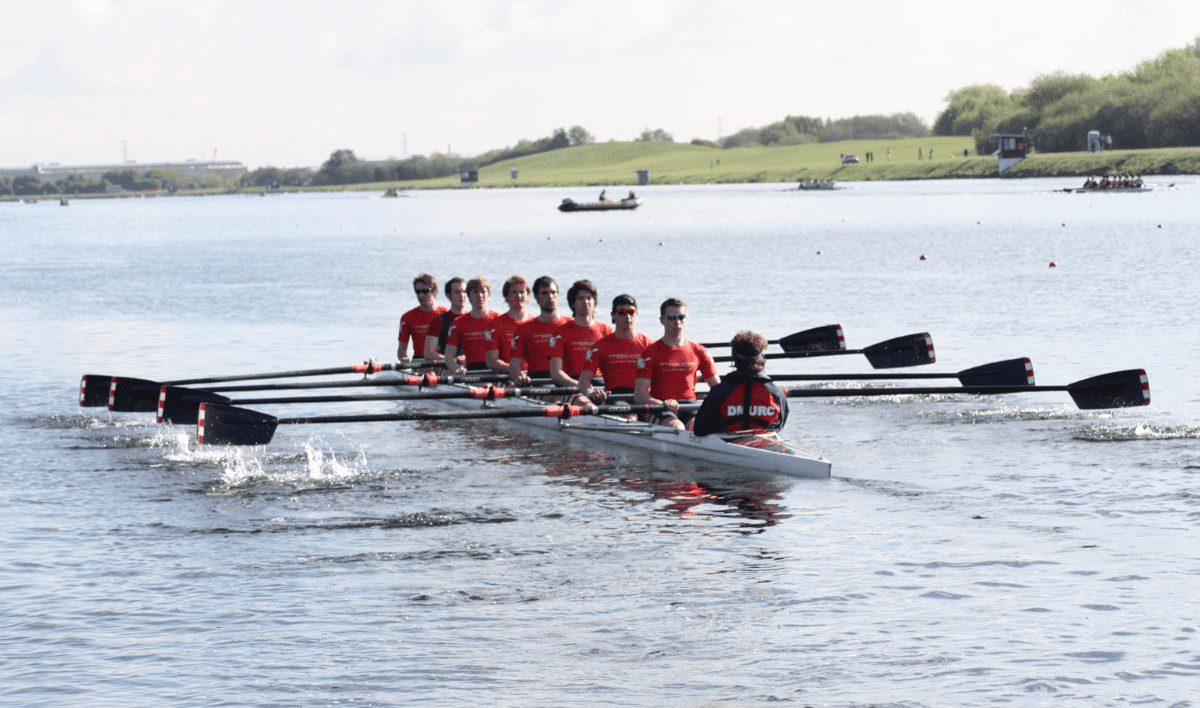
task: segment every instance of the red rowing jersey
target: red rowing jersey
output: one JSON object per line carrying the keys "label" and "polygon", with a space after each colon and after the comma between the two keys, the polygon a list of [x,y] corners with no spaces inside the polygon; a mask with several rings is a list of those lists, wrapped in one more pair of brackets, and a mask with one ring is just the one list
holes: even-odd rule
{"label": "red rowing jersey", "polygon": [[457,351],[465,356],[467,364],[486,363],[486,355],[487,341],[494,336],[494,320],[499,317],[499,313],[489,312],[484,318],[475,318],[468,312],[457,317],[451,326],[447,340],[447,346],[452,345],[457,346]]}
{"label": "red rowing jersey", "polygon": [[548,322],[535,318],[523,322],[518,325],[512,339],[510,355],[522,359],[524,371],[544,372],[549,370],[550,347],[550,339],[556,329],[570,321],[571,317],[563,316],[555,320]]}
{"label": "red rowing jersey", "polygon": [[492,339],[488,340],[486,347],[487,351],[496,351],[500,360],[507,362],[511,360],[511,346],[514,335],[519,326],[530,320],[517,321],[506,312],[497,316],[494,321],[495,333]]}
{"label": "red rowing jersey", "polygon": [[441,313],[446,312],[447,308],[440,306],[435,306],[434,310],[427,312],[418,307],[407,312],[401,317],[398,341],[406,345],[411,340],[413,344],[413,358],[423,357],[425,340],[432,322],[439,319]]}
{"label": "red rowing jersey", "polygon": [[631,339],[619,339],[614,332],[606,336],[596,342],[587,352],[584,368],[595,376],[603,376],[606,389],[634,388],[638,372],[638,358],[651,342],[645,334],[635,333]]}
{"label": "red rowing jersey", "polygon": [[680,347],[673,347],[666,344],[660,339],[649,346],[638,359],[638,379],[650,379],[650,396],[660,400],[696,400],[695,385],[698,371],[704,381],[717,375],[714,363],[706,348],[699,344],[685,340]]}
{"label": "red rowing jersey", "polygon": [[550,339],[550,356],[562,359],[564,373],[576,379],[583,370],[587,352],[595,342],[614,331],[611,325],[596,322],[587,327],[581,327],[572,319],[554,331]]}

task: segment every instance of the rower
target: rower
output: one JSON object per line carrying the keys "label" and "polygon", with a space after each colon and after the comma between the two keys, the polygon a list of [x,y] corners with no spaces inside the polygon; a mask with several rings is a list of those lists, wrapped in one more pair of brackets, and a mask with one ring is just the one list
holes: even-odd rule
{"label": "rower", "polygon": [[711,388],[721,382],[714,363],[706,348],[685,338],[684,333],[687,316],[687,306],[679,298],[669,298],[660,305],[660,320],[664,328],[664,336],[649,346],[638,359],[639,372],[635,385],[635,402],[639,404],[664,405],[668,410],[652,418],[651,422],[682,429],[692,429],[694,411],[680,409],[680,401],[696,401],[695,389],[697,371]]}
{"label": "rower", "polygon": [[467,282],[466,292],[471,305],[470,311],[456,318],[451,327],[446,344],[445,359],[453,362],[447,369],[451,375],[462,373],[464,369],[456,358],[460,348],[465,356],[465,371],[487,370],[486,341],[493,336],[494,320],[497,314],[489,309],[490,282],[482,276],[476,276]]}
{"label": "rower", "polygon": [[432,321],[437,320],[446,309],[436,303],[437,289],[437,281],[434,276],[423,273],[414,278],[413,285],[418,301],[418,307],[411,309],[402,315],[399,329],[397,357],[400,362],[409,362],[408,347],[411,338],[413,346],[413,357],[419,357],[424,355],[426,336]]}
{"label": "rower", "polygon": [[724,377],[720,383],[710,389],[694,420],[695,435],[779,432],[785,424],[788,412],[786,391],[776,385],[762,372],[766,362],[762,354],[768,343],[765,337],[750,331],[741,331],[730,341],[735,370]]}
{"label": "rower", "polygon": [[550,379],[550,341],[555,330],[572,319],[558,313],[559,287],[554,279],[548,276],[541,276],[533,283],[533,289],[540,311],[539,315],[518,325],[512,339],[509,372],[511,378],[520,386],[529,386],[533,379]]}
{"label": "rower", "polygon": [[[638,357],[651,343],[646,335],[636,332],[637,304],[633,296],[624,293],[613,299],[611,316],[616,330],[597,341],[587,353],[585,364],[578,381],[578,392],[598,405],[604,403],[609,394],[633,394],[638,373]],[[607,390],[594,389],[591,384],[594,377],[602,375]]]}
{"label": "rower", "polygon": [[[454,277],[445,284],[445,293],[450,303],[449,309],[441,313],[437,319],[430,322],[425,341],[424,358],[431,362],[441,362],[444,358],[445,347],[449,332],[455,319],[466,312],[468,300],[466,293],[466,281],[460,277]],[[465,358],[459,356],[460,363],[465,363]]]}
{"label": "rower", "polygon": [[611,326],[593,321],[598,293],[596,288],[589,280],[578,280],[568,289],[567,298],[573,314],[573,319],[556,329],[550,339],[550,372],[553,380],[561,386],[576,387],[586,359],[587,352],[595,342],[614,331]]}
{"label": "rower", "polygon": [[509,306],[508,311],[495,317],[493,337],[486,342],[486,353],[488,368],[498,371],[508,371],[511,358],[511,342],[517,328],[522,323],[530,319],[527,309],[530,293],[529,283],[522,277],[514,275],[507,279],[502,288],[502,293]]}

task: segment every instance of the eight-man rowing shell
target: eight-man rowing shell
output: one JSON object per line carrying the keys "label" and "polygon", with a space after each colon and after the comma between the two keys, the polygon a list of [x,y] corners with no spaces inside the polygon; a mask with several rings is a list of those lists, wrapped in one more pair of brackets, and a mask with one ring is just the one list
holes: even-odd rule
{"label": "eight-man rowing shell", "polygon": [[[537,417],[514,419],[519,422],[595,440],[698,460],[733,466],[740,470],[751,470],[807,478],[830,478],[832,464],[827,460],[791,446],[775,435],[699,436],[670,427],[628,420],[618,416],[600,415],[568,419]],[[525,397],[498,399],[491,404],[500,407],[545,407],[544,402]],[[479,401],[471,399],[442,399],[436,403],[463,408],[480,406]],[[464,384],[439,384],[426,390],[467,390]],[[417,391],[417,387],[397,386],[401,390]]]}

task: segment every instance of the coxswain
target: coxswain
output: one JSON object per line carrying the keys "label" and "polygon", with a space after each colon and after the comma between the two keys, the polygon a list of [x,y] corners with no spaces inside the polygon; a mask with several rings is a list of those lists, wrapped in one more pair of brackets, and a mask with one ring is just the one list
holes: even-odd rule
{"label": "coxswain", "polygon": [[660,321],[664,328],[664,336],[649,346],[638,359],[638,375],[635,385],[635,402],[639,404],[659,405],[666,406],[666,411],[651,418],[651,422],[682,429],[691,429],[695,411],[680,409],[680,401],[693,401],[697,399],[695,388],[697,372],[711,388],[721,381],[712,358],[705,347],[684,338],[688,307],[679,298],[669,298],[660,305]]}
{"label": "coxswain", "polygon": [[531,318],[527,311],[530,294],[529,283],[523,277],[514,275],[507,279],[502,288],[502,294],[509,306],[508,311],[495,317],[494,324],[494,333],[492,338],[487,341],[487,363],[489,368],[499,371],[508,371],[511,358],[511,342],[516,330],[519,325]]}
{"label": "coxswain", "polygon": [[413,348],[413,357],[420,357],[424,355],[426,336],[431,323],[447,310],[436,303],[437,291],[437,281],[434,276],[427,274],[420,274],[412,281],[419,305],[403,314],[400,321],[397,356],[400,362],[409,362],[408,345],[411,338]]}
{"label": "coxswain", "polygon": [[788,413],[786,391],[776,385],[762,372],[766,362],[762,354],[768,343],[765,337],[750,331],[741,331],[730,341],[735,370],[724,376],[719,384],[710,389],[695,418],[694,431],[696,435],[777,432],[784,427]]}
{"label": "coxswain", "polygon": [[599,196],[598,201],[602,202],[606,202],[607,200],[606,193],[606,189],[602,189],[602,191]]}
{"label": "coxswain", "polygon": [[467,282],[466,292],[471,305],[470,311],[456,318],[451,326],[445,349],[445,359],[453,363],[446,368],[451,375],[462,373],[464,369],[461,362],[457,361],[457,355],[460,349],[465,357],[465,370],[470,371],[488,370],[486,351],[487,340],[493,336],[494,320],[498,313],[489,310],[490,282],[482,276],[476,276]]}
{"label": "coxswain", "polygon": [[529,386],[533,379],[550,379],[550,342],[554,331],[572,319],[558,313],[559,287],[555,280],[548,276],[541,276],[533,283],[533,291],[540,310],[539,316],[519,324],[513,336],[509,364],[510,377],[520,386]]}
{"label": "coxswain", "polygon": [[[579,377],[577,389],[580,395],[587,397],[594,403],[602,405],[610,394],[633,394],[638,373],[637,362],[640,355],[652,343],[646,335],[636,332],[637,304],[634,296],[623,294],[613,299],[611,315],[616,330],[599,340],[588,350],[584,367]],[[603,376],[606,389],[594,389],[591,384],[594,378]]]}
{"label": "coxswain", "polygon": [[567,294],[567,300],[573,314],[573,319],[556,329],[550,339],[550,371],[552,379],[561,386],[577,387],[579,377],[584,367],[587,353],[594,343],[614,331],[610,325],[594,322],[594,316],[598,293],[596,288],[589,280],[579,280],[572,285]]}
{"label": "coxswain", "polygon": [[450,308],[441,313],[438,318],[430,322],[425,341],[424,358],[431,362],[441,362],[444,358],[445,345],[451,326],[456,318],[466,312],[468,301],[466,294],[466,281],[460,277],[453,277],[445,284],[444,290],[450,304]]}

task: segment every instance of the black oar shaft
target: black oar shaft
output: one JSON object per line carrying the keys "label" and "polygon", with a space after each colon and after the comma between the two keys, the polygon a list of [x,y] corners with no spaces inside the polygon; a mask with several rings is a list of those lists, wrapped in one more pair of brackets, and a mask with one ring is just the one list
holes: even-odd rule
{"label": "black oar shaft", "polygon": [[401,370],[409,367],[393,363],[385,364],[371,362],[347,367],[337,367],[321,369],[300,370],[238,375],[176,380],[161,383],[172,385],[182,385],[227,382],[279,378],[294,378],[352,374],[362,374],[393,370]]}
{"label": "black oar shaft", "polygon": [[234,400],[229,403],[235,405],[256,405],[300,403],[375,401],[429,400],[448,399],[471,399],[486,400],[524,396],[543,396],[566,395],[576,392],[575,387],[526,387],[524,388],[489,388],[458,390],[406,392],[375,394],[354,394],[315,396],[299,396]]}

